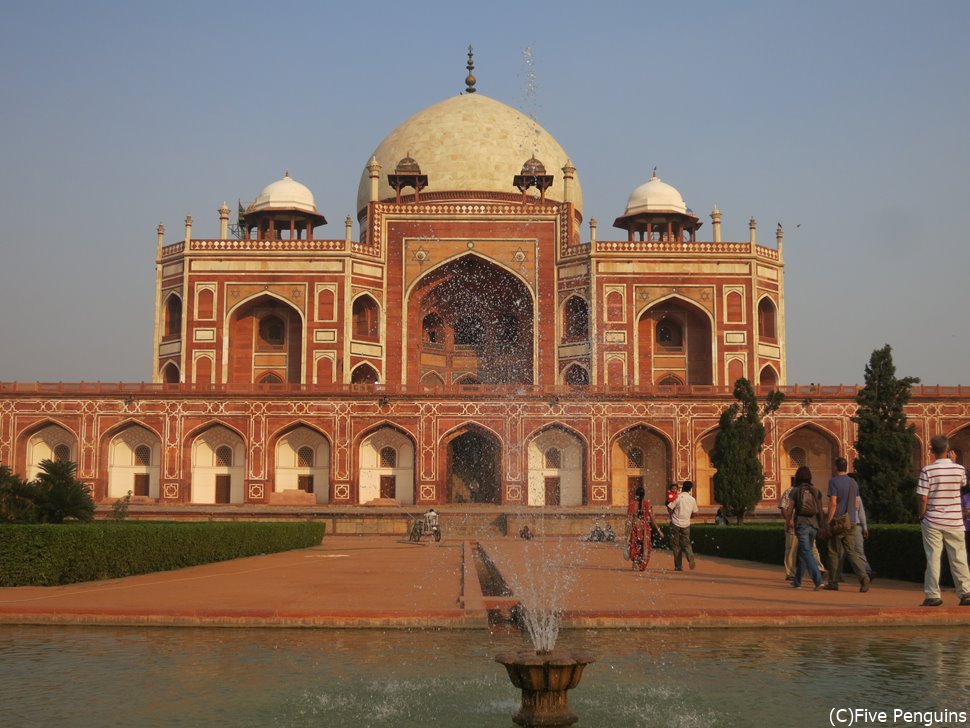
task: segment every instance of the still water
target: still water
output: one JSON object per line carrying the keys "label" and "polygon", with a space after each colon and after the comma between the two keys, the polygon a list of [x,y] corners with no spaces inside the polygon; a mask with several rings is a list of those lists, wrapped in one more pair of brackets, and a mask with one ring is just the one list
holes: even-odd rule
{"label": "still water", "polygon": [[[508,727],[520,699],[502,667],[491,659],[500,651],[524,647],[519,634],[477,631],[428,631],[26,627],[0,626],[0,724],[9,728],[129,726],[462,726]],[[570,693],[570,705],[580,717],[579,726],[826,726],[833,708],[887,710],[887,722],[860,722],[855,725],[928,725],[924,719],[893,720],[892,709],[912,711],[970,711],[970,629],[871,630],[839,627],[831,630],[763,631],[569,631],[561,633],[559,647],[592,649],[599,661],[586,669],[581,685]],[[970,725],[952,720],[929,725]]]}

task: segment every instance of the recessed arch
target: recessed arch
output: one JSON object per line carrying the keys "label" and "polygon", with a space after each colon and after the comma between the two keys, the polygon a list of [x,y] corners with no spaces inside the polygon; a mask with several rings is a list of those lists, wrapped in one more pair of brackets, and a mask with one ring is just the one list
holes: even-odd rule
{"label": "recessed arch", "polygon": [[351,373],[351,384],[377,384],[380,380],[379,375],[376,369],[368,363],[364,362],[354,367]]}
{"label": "recessed arch", "polygon": [[266,290],[252,295],[237,303],[227,312],[224,323],[225,331],[223,357],[223,381],[228,383],[247,384],[257,383],[268,373],[275,373],[285,383],[298,384],[304,381],[303,345],[305,330],[305,317],[303,312],[290,301],[271,291]]}
{"label": "recessed arch", "polygon": [[137,421],[127,420],[107,432],[102,440],[106,442],[107,466],[107,498],[122,498],[131,493],[133,497],[159,499],[160,483],[160,468],[162,456],[162,441],[158,433]]}
{"label": "recessed arch", "polygon": [[715,323],[710,312],[693,301],[677,294],[672,294],[659,299],[641,311],[637,320],[636,339],[637,377],[640,384],[648,384],[662,380],[667,374],[676,376],[689,385],[710,385],[714,383],[714,362],[715,340],[713,334]]}
{"label": "recessed arch", "polygon": [[589,304],[586,299],[575,294],[568,297],[562,306],[562,343],[580,342],[589,340],[590,320]]}
{"label": "recessed arch", "polygon": [[269,502],[300,502],[304,499],[319,503],[330,502],[330,473],[331,443],[327,435],[318,428],[302,421],[298,421],[289,424],[269,438],[268,451],[272,453],[271,470],[274,480]]}
{"label": "recessed arch", "polygon": [[18,440],[23,443],[24,451],[24,466],[25,478],[29,481],[35,479],[40,472],[40,463],[44,460],[53,460],[64,459],[78,463],[78,438],[74,431],[62,423],[52,419],[46,419],[27,429]]}
{"label": "recessed arch", "polygon": [[527,440],[528,480],[527,504],[531,506],[577,506],[584,504],[584,480],[586,457],[586,441],[570,428],[553,424],[542,428]]}
{"label": "recessed arch", "polygon": [[178,365],[170,361],[163,366],[161,372],[161,381],[165,384],[176,384],[180,383],[181,379],[180,371]]}
{"label": "recessed arch", "polygon": [[[612,495],[612,505],[625,506],[638,485],[643,485],[647,499],[653,504],[662,504],[667,487],[673,476],[673,444],[665,434],[645,423],[637,423],[626,428],[615,435],[610,441]],[[631,451],[639,451],[641,458],[630,458]]]}
{"label": "recessed arch", "polygon": [[759,386],[764,387],[776,387],[778,383],[778,374],[773,365],[769,364],[763,367],[759,375]]}
{"label": "recessed arch", "polygon": [[590,384],[590,378],[589,371],[583,366],[577,363],[573,363],[568,366],[563,373],[563,382],[568,385],[575,386],[582,386]]}
{"label": "recessed arch", "polygon": [[245,439],[236,430],[218,422],[208,423],[186,436],[191,460],[191,503],[218,504],[242,503],[244,499],[244,490],[246,455]]}
{"label": "recessed arch", "polygon": [[173,291],[167,296],[163,305],[164,315],[163,335],[162,336],[163,340],[169,340],[180,338],[182,332],[183,304],[181,296],[177,293]]}
{"label": "recessed arch", "polygon": [[777,341],[777,308],[770,296],[765,295],[758,301],[758,329],[760,338],[769,341]]}
{"label": "recessed arch", "polygon": [[[391,423],[386,421],[377,424],[360,435],[357,448],[358,472],[358,502],[365,503],[378,499],[393,499],[403,504],[415,504],[415,442],[411,434]],[[393,450],[393,464],[387,454]]]}
{"label": "recessed arch", "polygon": [[[404,302],[405,319],[402,339],[403,377],[405,381],[419,381],[424,368],[433,366],[445,381],[455,381],[457,375],[469,373],[485,384],[532,384],[535,377],[535,306],[532,288],[519,273],[492,259],[471,252],[447,259],[427,270],[408,287]],[[421,332],[417,337],[408,335],[408,331]]]}
{"label": "recessed arch", "polygon": [[448,502],[465,503],[483,503],[500,504],[502,500],[502,438],[491,429],[474,422],[469,422],[452,429],[441,437],[439,441],[444,451],[447,468],[445,476],[444,491]]}
{"label": "recessed arch", "polygon": [[380,329],[381,307],[377,300],[370,293],[361,293],[352,300],[352,337],[357,340],[376,341],[380,340]]}
{"label": "recessed arch", "polygon": [[809,467],[812,473],[813,484],[824,491],[829,479],[834,474],[834,461],[844,450],[838,437],[833,433],[819,424],[809,422],[800,425],[784,434],[780,440],[780,461],[779,486],[784,490],[793,484],[795,472],[802,464]]}

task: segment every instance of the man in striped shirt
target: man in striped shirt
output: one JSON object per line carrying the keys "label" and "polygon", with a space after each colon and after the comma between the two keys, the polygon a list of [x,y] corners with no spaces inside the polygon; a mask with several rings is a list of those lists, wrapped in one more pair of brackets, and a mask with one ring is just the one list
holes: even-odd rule
{"label": "man in striped shirt", "polygon": [[946,547],[951,571],[961,606],[970,606],[970,571],[968,567],[963,524],[960,493],[961,487],[967,483],[967,474],[965,469],[946,456],[949,450],[948,439],[942,435],[936,435],[930,440],[931,450],[937,460],[921,469],[917,488],[923,543],[927,561],[924,579],[925,599],[921,606],[939,606],[943,604],[939,584],[942,547]]}

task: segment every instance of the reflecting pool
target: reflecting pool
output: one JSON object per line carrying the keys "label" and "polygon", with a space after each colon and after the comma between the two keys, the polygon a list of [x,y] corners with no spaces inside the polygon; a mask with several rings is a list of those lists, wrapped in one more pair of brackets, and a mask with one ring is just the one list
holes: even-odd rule
{"label": "reflecting pool", "polygon": [[[0,631],[0,723],[7,727],[60,726],[509,726],[520,701],[503,668],[492,660],[497,652],[525,647],[522,636],[514,632],[454,631],[23,627],[1,626]],[[970,681],[970,629],[856,629],[841,627],[830,630],[643,630],[563,631],[558,646],[593,651],[599,660],[586,670],[581,685],[570,694],[570,705],[580,717],[579,726],[825,726],[832,708],[886,710],[892,725],[926,725],[922,722],[891,722],[893,709],[913,711],[968,710]]]}

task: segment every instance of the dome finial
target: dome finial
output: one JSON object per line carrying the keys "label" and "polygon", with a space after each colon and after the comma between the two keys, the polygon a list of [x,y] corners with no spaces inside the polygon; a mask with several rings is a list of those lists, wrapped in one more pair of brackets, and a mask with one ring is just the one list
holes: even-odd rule
{"label": "dome finial", "polygon": [[473,56],[473,49],[470,44],[468,47],[468,61],[466,65],[468,72],[468,74],[465,80],[466,86],[465,93],[475,93],[476,91],[475,85],[477,80],[473,74],[474,65]]}
{"label": "dome finial", "polygon": [[657,178],[657,166],[654,166],[653,169],[652,174],[652,178]]}

